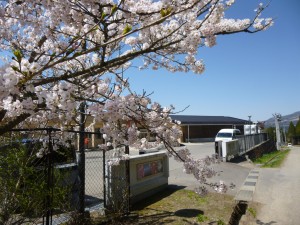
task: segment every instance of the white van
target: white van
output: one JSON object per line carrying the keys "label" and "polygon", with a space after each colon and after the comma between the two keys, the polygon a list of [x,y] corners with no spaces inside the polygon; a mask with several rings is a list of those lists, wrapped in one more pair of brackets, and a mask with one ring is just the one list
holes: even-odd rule
{"label": "white van", "polygon": [[222,141],[228,141],[233,140],[235,139],[237,135],[241,135],[241,133],[239,129],[221,129],[217,134],[215,138],[215,142]]}

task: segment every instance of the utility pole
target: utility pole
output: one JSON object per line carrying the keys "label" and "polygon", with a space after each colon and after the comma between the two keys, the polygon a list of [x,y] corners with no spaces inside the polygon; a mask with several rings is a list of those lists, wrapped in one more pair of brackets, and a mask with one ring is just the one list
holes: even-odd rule
{"label": "utility pole", "polygon": [[281,114],[276,113],[274,114],[273,115],[275,120],[276,136],[276,140],[277,138],[276,144],[277,150],[279,150],[281,145],[281,136],[280,132],[279,121],[281,121]]}

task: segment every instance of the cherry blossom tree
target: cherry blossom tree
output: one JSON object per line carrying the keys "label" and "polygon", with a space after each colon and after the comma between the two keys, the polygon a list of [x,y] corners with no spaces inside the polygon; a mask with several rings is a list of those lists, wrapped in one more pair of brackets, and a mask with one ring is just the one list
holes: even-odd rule
{"label": "cherry blossom tree", "polygon": [[[219,0],[99,0],[1,0],[0,5],[0,50],[3,54],[0,65],[0,135],[15,127],[31,124],[44,125],[49,121],[64,129],[77,120],[79,104],[85,103],[87,113],[104,124],[103,131],[108,139],[112,138],[121,144],[128,145],[138,143],[138,127],[143,127],[157,135],[158,141],[162,141],[169,149],[180,135],[180,128],[170,120],[169,114],[175,109],[171,106],[164,108],[157,103],[152,103],[147,93],[137,94],[130,89],[128,79],[123,76],[133,60],[139,58],[143,60],[140,69],[153,69],[164,68],[169,71],[192,71],[196,74],[202,74],[205,68],[202,59],[198,59],[198,52],[201,47],[214,47],[218,35],[228,35],[241,32],[253,33],[267,29],[273,24],[272,18],[260,18],[267,5],[260,4],[251,19],[231,19],[225,17],[226,10],[232,6],[234,0],[223,1]],[[186,154],[178,154],[181,160],[189,161]],[[129,125],[123,121],[131,121]]]}

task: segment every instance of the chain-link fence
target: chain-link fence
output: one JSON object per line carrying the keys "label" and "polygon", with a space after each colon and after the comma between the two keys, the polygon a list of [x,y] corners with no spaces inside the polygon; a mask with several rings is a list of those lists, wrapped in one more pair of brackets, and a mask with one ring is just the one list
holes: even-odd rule
{"label": "chain-link fence", "polygon": [[[119,210],[127,213],[129,209],[129,191],[127,171],[128,166],[125,161],[118,170],[118,174],[110,164],[115,159],[115,155],[114,151],[104,151],[99,148],[93,148],[93,150],[82,148],[80,142],[85,136],[96,134],[92,132],[66,131],[62,132],[58,129],[50,128],[42,129],[19,129],[13,130],[0,137],[0,224],[60,224],[72,220],[72,217],[80,215],[83,216],[85,211],[90,211],[99,210],[104,212],[105,208],[115,212]],[[62,139],[62,134],[66,137]]]}
{"label": "chain-link fence", "polygon": [[0,213],[1,224],[22,224],[26,223],[33,224],[52,224],[54,219],[77,209],[78,207],[78,193],[79,189],[78,172],[75,149],[72,140],[63,143],[57,136],[56,130],[51,128],[45,129],[24,129],[14,130],[0,137],[0,187],[1,191],[0,202],[1,200]]}
{"label": "chain-link fence", "polygon": [[130,179],[129,164],[129,160],[120,160],[120,156],[124,155],[126,152],[125,147],[123,148],[119,148],[112,151],[107,151],[105,155],[105,187],[104,191],[105,197],[105,209],[107,213],[110,213],[122,215],[129,213],[130,209]]}
{"label": "chain-link fence", "polygon": [[97,148],[92,151],[86,151],[85,154],[85,206],[86,210],[92,211],[93,210],[100,210],[104,208],[104,172],[105,168],[104,165],[104,161],[105,155],[102,153],[104,153],[101,149]]}

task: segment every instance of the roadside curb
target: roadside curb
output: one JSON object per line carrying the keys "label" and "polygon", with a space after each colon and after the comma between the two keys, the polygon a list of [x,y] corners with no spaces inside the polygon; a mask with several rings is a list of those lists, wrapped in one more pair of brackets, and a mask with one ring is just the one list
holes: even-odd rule
{"label": "roadside curb", "polygon": [[249,202],[253,201],[253,198],[255,190],[259,175],[259,170],[255,168],[250,171],[248,175],[240,189],[237,193],[234,199],[237,201],[245,201]]}

